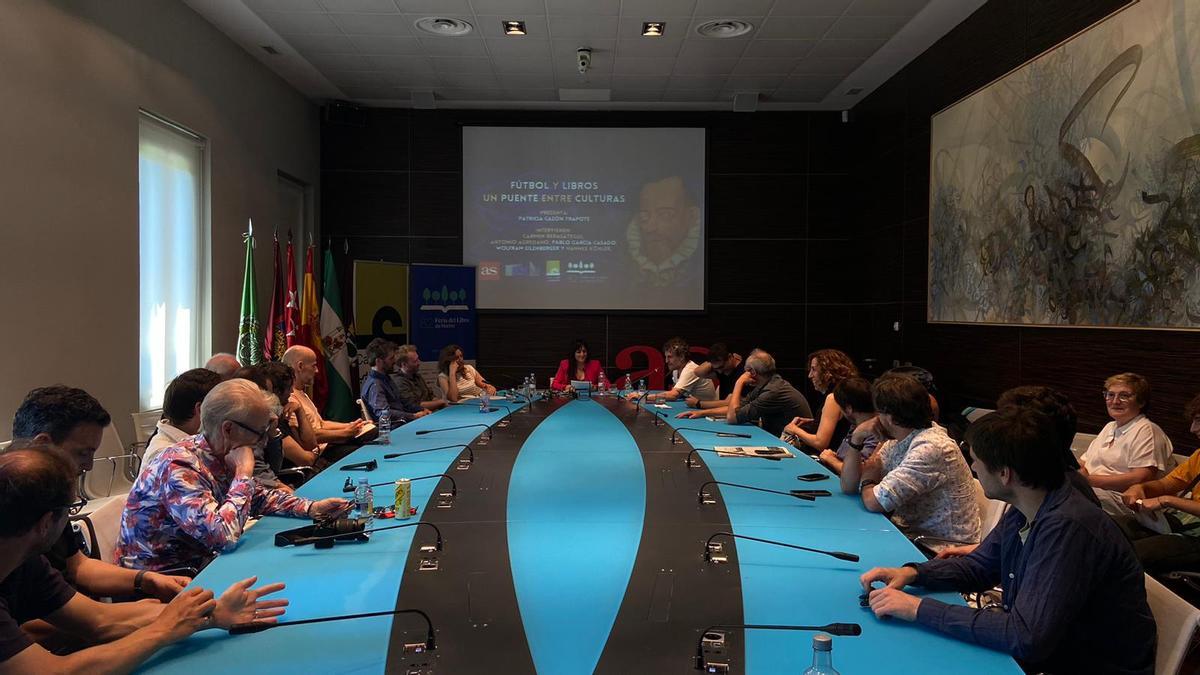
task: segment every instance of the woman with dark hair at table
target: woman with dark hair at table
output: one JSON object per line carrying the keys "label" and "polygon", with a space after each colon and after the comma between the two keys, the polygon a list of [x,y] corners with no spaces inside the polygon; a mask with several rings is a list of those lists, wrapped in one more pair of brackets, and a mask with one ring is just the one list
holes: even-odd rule
{"label": "woman with dark hair at table", "polygon": [[599,361],[594,359],[589,360],[589,350],[586,341],[577,338],[574,342],[568,358],[561,361],[551,386],[554,391],[570,390],[572,381],[589,381],[593,387],[597,386],[602,367]]}
{"label": "woman with dark hair at table", "polygon": [[460,398],[478,396],[485,391],[490,395],[496,393],[496,388],[490,384],[486,380],[473,366],[465,363],[462,351],[458,345],[451,344],[444,347],[439,354],[438,369],[438,384],[449,402],[458,402]]}
{"label": "woman with dark hair at table", "polygon": [[859,376],[858,370],[850,357],[842,351],[834,349],[820,349],[808,356],[809,378],[814,388],[825,397],[816,431],[811,433],[801,427],[814,420],[797,417],[784,428],[784,438],[790,442],[804,444],[816,454],[840,444],[849,426],[833,393],[836,386],[846,378]]}

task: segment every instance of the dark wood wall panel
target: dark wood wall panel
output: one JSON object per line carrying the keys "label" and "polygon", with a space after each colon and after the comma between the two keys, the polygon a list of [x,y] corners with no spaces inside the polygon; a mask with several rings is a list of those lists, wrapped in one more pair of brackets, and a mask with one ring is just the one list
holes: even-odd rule
{"label": "dark wood wall panel", "polygon": [[[1070,395],[1080,415],[1082,431],[1096,431],[1107,419],[1099,393],[1106,376],[1125,371],[1139,372],[1151,379],[1155,400],[1152,416],[1182,448],[1195,447],[1179,409],[1199,388],[1187,365],[1195,361],[1200,341],[1194,332],[947,325],[926,323],[930,124],[931,115],[1125,5],[1126,0],[992,0],[854,108],[851,129],[856,148],[849,189],[873,198],[846,201],[854,206],[854,248],[869,264],[854,298],[869,305],[854,311],[852,349],[861,358],[918,363],[933,371],[947,406],[991,405],[1004,389],[1021,384],[1043,384],[1057,387]],[[902,321],[900,333],[889,330],[892,320]]]}

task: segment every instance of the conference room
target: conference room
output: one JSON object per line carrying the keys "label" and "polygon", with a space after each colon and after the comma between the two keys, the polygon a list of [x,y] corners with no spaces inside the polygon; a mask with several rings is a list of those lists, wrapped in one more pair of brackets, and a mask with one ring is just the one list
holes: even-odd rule
{"label": "conference room", "polygon": [[1189,378],[1200,320],[1199,4],[1183,0],[10,0],[0,4],[0,184],[11,223],[2,229],[1,297],[13,323],[0,339],[0,410],[13,423],[0,434],[0,672],[643,673],[1200,673],[1200,388]]}

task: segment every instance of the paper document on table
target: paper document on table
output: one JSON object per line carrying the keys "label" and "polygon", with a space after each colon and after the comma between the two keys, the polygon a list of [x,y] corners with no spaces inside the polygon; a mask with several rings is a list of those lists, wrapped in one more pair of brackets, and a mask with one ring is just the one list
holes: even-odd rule
{"label": "paper document on table", "polygon": [[655,403],[653,407],[667,409],[669,409],[671,406],[667,404],[663,403]]}
{"label": "paper document on table", "polygon": [[762,457],[776,459],[792,458],[795,456],[788,448],[777,446],[715,446],[714,450],[719,456],[734,457]]}

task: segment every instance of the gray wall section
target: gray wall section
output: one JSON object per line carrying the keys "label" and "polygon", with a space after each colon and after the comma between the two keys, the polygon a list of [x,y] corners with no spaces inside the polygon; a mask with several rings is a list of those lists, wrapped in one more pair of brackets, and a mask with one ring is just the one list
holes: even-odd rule
{"label": "gray wall section", "polygon": [[142,107],[187,127],[209,139],[211,175],[212,269],[212,348],[219,351],[234,350],[244,261],[241,234],[252,217],[259,235],[256,260],[261,311],[266,313],[271,277],[270,232],[276,209],[276,175],[281,170],[319,189],[319,109],[181,2],[174,0],[65,1],[3,0],[0,7],[0,290],[0,440],[10,437],[12,413],[29,388],[59,382],[88,389],[110,411],[126,444],[133,438],[129,414],[138,408],[138,110]]}

